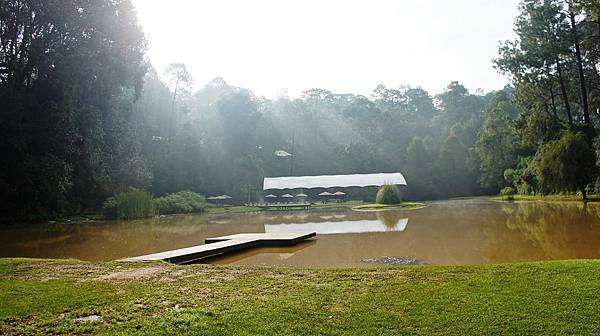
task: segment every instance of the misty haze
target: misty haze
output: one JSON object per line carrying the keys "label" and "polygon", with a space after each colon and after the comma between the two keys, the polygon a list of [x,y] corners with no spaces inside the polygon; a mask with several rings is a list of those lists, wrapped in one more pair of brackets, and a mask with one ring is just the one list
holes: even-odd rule
{"label": "misty haze", "polygon": [[53,334],[326,335],[600,334],[600,56],[600,2],[596,0],[309,1],[73,0],[0,0],[0,335]]}

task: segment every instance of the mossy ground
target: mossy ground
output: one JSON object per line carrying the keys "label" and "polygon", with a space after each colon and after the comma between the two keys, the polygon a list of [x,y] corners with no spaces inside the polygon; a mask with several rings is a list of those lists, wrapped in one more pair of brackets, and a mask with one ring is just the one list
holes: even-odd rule
{"label": "mossy ground", "polygon": [[[230,267],[203,265],[178,266],[161,263],[138,264],[118,263],[89,263],[66,260],[0,259],[0,334],[109,334],[270,335],[388,335],[409,334],[424,335],[559,334],[600,335],[600,261],[569,261],[481,266],[441,267],[426,266],[370,269],[315,270],[249,267]],[[95,321],[80,320],[95,315]]]}

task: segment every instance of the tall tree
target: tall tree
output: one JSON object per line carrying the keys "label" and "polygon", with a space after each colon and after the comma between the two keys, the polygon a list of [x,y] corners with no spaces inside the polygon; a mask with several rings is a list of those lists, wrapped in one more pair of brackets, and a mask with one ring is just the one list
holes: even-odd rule
{"label": "tall tree", "polygon": [[115,182],[111,176],[120,164],[112,159],[118,150],[135,150],[135,146],[127,148],[114,145],[132,130],[126,125],[131,115],[131,102],[125,109],[117,97],[128,94],[132,103],[140,91],[143,75],[146,70],[144,55],[146,44],[132,5],[128,0],[83,1],[79,0],[59,1],[6,0],[0,2],[0,138],[0,149],[3,158],[0,169],[0,204],[10,210],[0,212],[22,217],[56,213],[90,206],[104,197]]}
{"label": "tall tree", "polygon": [[571,131],[565,131],[560,139],[548,142],[539,151],[536,156],[536,163],[542,191],[546,193],[567,191],[571,192],[579,190],[582,194],[583,199],[587,200],[587,194],[586,187],[593,179],[597,170],[595,152],[588,142],[584,133]]}
{"label": "tall tree", "polygon": [[467,165],[468,159],[468,150],[456,135],[452,133],[446,139],[441,147],[439,155],[433,171],[433,175],[434,183],[440,188],[443,195],[447,197],[470,195],[469,169]]}
{"label": "tall tree", "polygon": [[513,122],[517,115],[516,107],[512,104],[509,94],[505,91],[498,91],[486,109],[484,123],[479,131],[478,138],[476,145],[477,152],[480,159],[480,170],[481,174],[480,181],[482,185],[487,188],[492,188],[498,191],[507,184],[504,178],[504,171],[515,166],[518,162],[517,149],[516,147],[517,143],[513,128]]}

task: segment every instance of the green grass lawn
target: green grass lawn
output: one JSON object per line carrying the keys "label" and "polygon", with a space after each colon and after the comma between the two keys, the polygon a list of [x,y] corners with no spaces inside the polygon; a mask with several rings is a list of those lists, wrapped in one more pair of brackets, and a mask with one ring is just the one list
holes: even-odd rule
{"label": "green grass lawn", "polygon": [[[88,263],[65,260],[0,259],[0,334],[78,334],[85,333],[112,334],[267,335],[396,335],[401,334],[436,335],[548,334],[600,335],[600,261],[570,261],[480,266],[440,267],[425,266],[396,268],[327,270],[213,266],[201,265],[178,266],[161,263],[138,264],[104,263]],[[95,321],[78,320],[93,315],[97,316]]]}

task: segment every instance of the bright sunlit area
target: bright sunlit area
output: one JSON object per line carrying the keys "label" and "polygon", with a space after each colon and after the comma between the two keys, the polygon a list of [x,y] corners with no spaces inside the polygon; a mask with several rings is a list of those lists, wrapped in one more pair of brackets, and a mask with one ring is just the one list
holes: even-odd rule
{"label": "bright sunlit area", "polygon": [[513,23],[518,12],[518,0],[467,0],[445,1],[432,0],[416,1],[403,0],[347,1],[340,0],[324,1],[250,1],[236,0],[214,1],[174,0],[169,1],[149,0],[133,0],[140,22],[150,46],[148,56],[158,71],[163,73],[169,63],[184,62],[194,79],[196,88],[200,88],[216,77],[221,77],[231,84],[247,88],[259,95],[273,98],[286,92],[294,98],[310,88],[324,88],[337,93],[351,93],[367,95],[380,83],[394,88],[403,85],[420,86],[433,93],[439,93],[452,81],[458,81],[471,90],[481,89],[485,91],[501,88],[509,82],[493,68],[492,59],[497,56],[498,42],[514,38]]}

